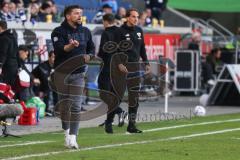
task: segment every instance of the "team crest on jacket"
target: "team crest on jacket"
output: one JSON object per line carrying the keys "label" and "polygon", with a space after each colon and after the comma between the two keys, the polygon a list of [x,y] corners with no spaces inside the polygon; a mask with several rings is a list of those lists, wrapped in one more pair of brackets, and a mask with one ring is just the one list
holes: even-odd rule
{"label": "team crest on jacket", "polygon": [[139,32],[137,33],[138,39],[143,39],[141,37],[141,33]]}
{"label": "team crest on jacket", "polygon": [[126,36],[125,34],[126,40],[130,40],[130,34],[126,34]]}
{"label": "team crest on jacket", "polygon": [[53,37],[53,41],[56,42],[58,41],[58,37]]}

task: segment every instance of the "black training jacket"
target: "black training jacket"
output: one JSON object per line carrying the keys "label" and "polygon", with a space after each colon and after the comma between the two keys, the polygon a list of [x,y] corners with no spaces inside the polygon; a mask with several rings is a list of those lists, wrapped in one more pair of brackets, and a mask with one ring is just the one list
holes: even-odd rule
{"label": "black training jacket", "polygon": [[[60,26],[54,29],[51,35],[51,37],[53,44],[55,52],[55,62],[54,66],[55,68],[62,63],[67,60],[73,57],[80,55],[86,54],[90,54],[94,55],[95,53],[95,47],[93,42],[91,33],[89,29],[81,25],[79,25],[76,29],[70,26],[67,22],[68,21],[64,21]],[[75,48],[69,52],[65,52],[64,50],[64,46],[68,44],[70,39],[76,40],[80,43],[79,46]],[[75,72],[83,72],[83,69],[80,69]]]}
{"label": "black training jacket", "polygon": [[120,35],[121,41],[125,40],[130,41],[133,43],[133,46],[124,52],[128,55],[128,62],[139,62],[140,58],[142,58],[142,61],[148,64],[148,58],[147,58],[145,46],[143,32],[141,28],[137,26],[133,27],[129,27],[125,22],[120,28]]}
{"label": "black training jacket", "polygon": [[18,67],[18,62],[17,58],[18,48],[17,40],[12,31],[13,30],[6,30],[0,34],[0,45],[1,43],[0,52],[0,68],[2,68],[2,75],[1,75],[4,82],[13,86],[16,78]]}
{"label": "black training jacket", "polygon": [[102,69],[102,72],[109,74],[110,70],[110,66],[111,58],[113,54],[117,53],[118,49],[115,48],[119,47],[117,45],[110,50],[109,52],[103,49],[104,44],[105,46],[113,42],[117,44],[119,43],[119,27],[115,26],[111,26],[113,27],[109,27],[104,30],[101,36],[101,40],[99,50],[98,56],[101,58],[102,58],[104,65]]}

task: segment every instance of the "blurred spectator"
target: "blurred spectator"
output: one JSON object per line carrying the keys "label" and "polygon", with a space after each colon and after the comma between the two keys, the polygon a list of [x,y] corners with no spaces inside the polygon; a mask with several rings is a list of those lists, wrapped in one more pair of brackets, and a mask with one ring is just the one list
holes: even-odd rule
{"label": "blurred spectator", "polygon": [[200,52],[200,46],[201,36],[200,32],[194,32],[192,35],[192,41],[189,43],[188,48],[188,49],[192,50],[196,50]]}
{"label": "blurred spectator", "polygon": [[52,22],[52,16],[51,12],[52,14],[52,9],[50,4],[45,2],[44,2],[40,8],[40,11],[38,15],[39,17],[39,21],[42,22]]}
{"label": "blurred spectator", "polygon": [[102,6],[106,5],[106,4],[110,6],[111,6],[113,13],[116,13],[118,8],[118,5],[116,0],[101,0],[102,2]]}
{"label": "blurred spectator", "polygon": [[106,4],[104,5],[103,5],[101,10],[98,11],[96,15],[95,15],[93,19],[93,23],[98,24],[102,24],[102,20],[104,15],[110,13],[112,13],[112,7],[110,5]]}
{"label": "blurred spectator", "polygon": [[9,4],[9,16],[11,21],[15,21],[17,17],[17,7],[15,3],[11,2]]}
{"label": "blurred spectator", "polygon": [[142,12],[139,16],[138,24],[140,27],[144,27],[146,24],[147,13],[146,12]]}
{"label": "blurred spectator", "polygon": [[33,24],[34,23],[39,21],[39,15],[38,17],[40,7],[39,6],[37,3],[32,3],[29,5],[30,11],[30,20]]}
{"label": "blurred spectator", "polygon": [[42,98],[44,102],[46,105],[46,113],[49,113],[50,116],[51,112],[49,107],[51,103],[51,101],[54,106],[57,102],[57,94],[52,92],[49,86],[49,84],[48,82],[50,74],[53,72],[53,68],[55,57],[54,51],[50,51],[48,56],[48,60],[38,65],[32,72],[32,73],[34,77],[39,79],[40,81],[40,85],[34,88],[37,88],[37,91],[34,93],[37,95],[41,98]]}
{"label": "blurred spectator", "polygon": [[52,21],[55,22],[61,22],[62,20],[61,13],[59,12],[57,7],[55,3],[53,2],[55,1],[51,1],[52,3],[51,8],[52,12],[51,10],[52,17]]}
{"label": "blurred spectator", "polygon": [[27,21],[26,8],[25,10],[23,2],[19,0],[20,1],[16,2],[17,11],[17,15],[16,20],[18,21],[22,21],[23,22]]}
{"label": "blurred spectator", "polygon": [[37,3],[39,6],[41,4],[41,0],[23,0],[24,7],[27,8],[31,5],[29,4]]}
{"label": "blurred spectator", "polygon": [[0,11],[0,20],[4,21],[8,21],[11,20],[9,9],[9,3],[4,2],[1,4]]}
{"label": "blurred spectator", "polygon": [[147,16],[146,15],[145,25],[149,27],[152,26],[152,13],[151,9],[147,8],[145,11]]}
{"label": "blurred spectator", "polygon": [[19,70],[25,70],[30,77],[31,81],[30,86],[25,88],[21,88],[21,90],[16,94],[16,98],[20,100],[21,101],[26,101],[34,96],[34,93],[32,89],[33,85],[38,85],[40,84],[40,80],[33,77],[31,73],[28,69],[25,64],[26,60],[28,59],[29,51],[28,47],[24,45],[20,45],[22,46],[19,46],[18,51],[18,62]]}
{"label": "blurred spectator", "polygon": [[119,7],[116,15],[115,18],[120,19],[127,17],[126,16],[126,9],[123,7]]}
{"label": "blurred spectator", "polygon": [[210,65],[213,72],[214,75],[215,73],[215,75],[219,73],[220,71],[221,66],[222,68],[223,62],[221,60],[221,50],[218,48],[216,48],[212,50],[211,53],[212,54],[209,54],[206,58],[206,63],[208,63]]}
{"label": "blurred spectator", "polygon": [[223,62],[221,60],[221,50],[218,48],[214,48],[208,56],[207,54],[206,60],[203,64],[202,62],[202,69],[203,83],[206,84],[211,85],[211,86],[215,84],[214,78],[215,79],[216,75],[217,76],[221,69],[223,65]]}
{"label": "blurred spectator", "polygon": [[61,14],[58,10],[58,9],[54,1],[55,0],[2,0],[2,4],[0,0],[0,1],[0,20],[8,21],[25,22],[28,20],[32,22],[32,23],[39,22],[61,22],[62,19]]}
{"label": "blurred spectator", "polygon": [[52,0],[45,0],[44,3],[48,3],[50,6],[54,6],[52,5],[56,3]]}
{"label": "blurred spectator", "polygon": [[141,27],[144,27],[146,23],[147,13],[146,12],[142,12],[139,17],[139,22],[138,23],[140,24],[137,24]]}
{"label": "blurred spectator", "polygon": [[148,8],[152,10],[152,17],[157,19],[160,20],[162,15],[162,12],[166,9],[167,1],[169,0],[145,0],[146,9],[147,8]]}
{"label": "blurred spectator", "polygon": [[115,20],[116,18],[117,25],[122,25],[126,20],[125,16],[126,18],[126,9],[123,7],[119,7],[116,15],[115,16]]}

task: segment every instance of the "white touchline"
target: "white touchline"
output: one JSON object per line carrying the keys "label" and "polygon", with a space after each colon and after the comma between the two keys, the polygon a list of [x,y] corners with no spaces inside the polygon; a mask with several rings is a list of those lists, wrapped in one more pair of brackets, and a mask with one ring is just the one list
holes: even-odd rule
{"label": "white touchline", "polygon": [[38,144],[51,143],[55,141],[31,141],[33,142],[21,143],[17,144],[5,145],[0,146],[0,148],[13,147],[18,146],[22,146],[31,145]]}
{"label": "white touchline", "polygon": [[[179,128],[189,127],[196,126],[206,125],[217,124],[223,123],[236,122],[240,121],[240,119],[230,119],[228,120],[216,121],[212,121],[197,123],[187,124],[183,125],[179,125],[167,127],[155,128],[153,129],[143,130],[144,133],[148,132],[152,132],[164,130],[169,130]],[[130,135],[128,134],[115,134],[118,135]]]}
{"label": "white touchline", "polygon": [[125,143],[117,144],[105,145],[101,146],[89,147],[76,150],[67,150],[63,151],[49,152],[37,154],[27,155],[17,157],[13,157],[4,159],[1,160],[17,160],[27,158],[38,157],[61,154],[64,153],[69,153],[83,151],[99,149],[116,147],[132,145],[141,144],[145,144],[157,142],[164,141],[176,140],[181,139],[185,139],[190,138],[203,136],[210,135],[225,133],[227,132],[240,131],[240,128],[232,128],[234,129],[218,130],[219,131],[206,132],[194,134],[179,136],[166,138],[164,139],[159,139],[142,141],[138,141]]}
{"label": "white touchline", "polygon": [[34,141],[1,141],[1,143],[23,143],[32,142]]}
{"label": "white touchline", "polygon": [[186,127],[197,126],[205,125],[214,124],[226,123],[231,122],[236,122],[240,121],[240,119],[230,119],[230,120],[214,121],[205,122],[197,123],[190,124],[180,125],[172,126],[168,127],[156,128],[152,129],[144,130],[144,132],[153,132],[155,131],[166,130],[180,128]]}
{"label": "white touchline", "polygon": [[[228,120],[216,121],[212,121],[197,123],[187,124],[183,125],[179,125],[167,127],[155,128],[153,129],[143,130],[143,132],[151,132],[163,130],[167,130],[179,128],[189,127],[196,126],[206,125],[215,124],[225,123],[232,122],[236,122],[240,121],[240,119],[230,119]],[[124,133],[125,134],[120,133],[118,134],[114,134],[115,136],[120,135],[128,135]],[[63,134],[65,133],[53,132],[55,133],[51,133],[54,134]]]}

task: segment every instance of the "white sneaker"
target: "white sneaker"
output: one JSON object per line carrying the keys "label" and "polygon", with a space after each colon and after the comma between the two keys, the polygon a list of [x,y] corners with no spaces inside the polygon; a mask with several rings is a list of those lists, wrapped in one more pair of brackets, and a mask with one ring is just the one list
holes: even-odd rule
{"label": "white sneaker", "polygon": [[64,129],[65,138],[64,136],[65,141],[64,145],[65,147],[69,147],[70,140],[69,129],[65,130]]}
{"label": "white sneaker", "polygon": [[76,135],[69,135],[69,148],[72,149],[79,149],[79,147],[76,140]]}

